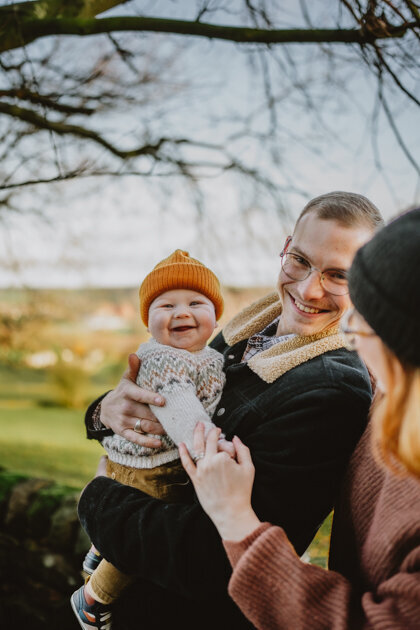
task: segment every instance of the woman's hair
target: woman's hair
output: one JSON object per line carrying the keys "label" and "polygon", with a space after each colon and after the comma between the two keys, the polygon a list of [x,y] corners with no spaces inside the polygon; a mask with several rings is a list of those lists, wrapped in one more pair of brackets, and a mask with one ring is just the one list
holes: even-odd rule
{"label": "woman's hair", "polygon": [[394,471],[401,473],[401,469],[396,460],[402,463],[406,470],[420,478],[420,367],[401,363],[395,355],[384,345],[385,359],[389,376],[386,394],[377,397],[372,407],[372,415],[374,446],[375,451],[379,450],[380,456],[388,467]]}

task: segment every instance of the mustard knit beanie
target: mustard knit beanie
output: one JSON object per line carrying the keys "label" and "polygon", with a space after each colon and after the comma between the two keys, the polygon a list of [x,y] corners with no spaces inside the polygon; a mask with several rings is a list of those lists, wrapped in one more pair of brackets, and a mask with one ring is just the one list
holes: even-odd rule
{"label": "mustard knit beanie", "polygon": [[216,319],[218,320],[223,313],[224,303],[221,293],[219,281],[213,272],[199,261],[189,256],[188,252],[177,249],[174,253],[157,264],[154,268],[145,278],[140,287],[139,293],[141,318],[145,325],[148,326],[148,313],[150,305],[157,296],[166,291],[177,289],[187,289],[194,290],[206,296],[215,306]]}

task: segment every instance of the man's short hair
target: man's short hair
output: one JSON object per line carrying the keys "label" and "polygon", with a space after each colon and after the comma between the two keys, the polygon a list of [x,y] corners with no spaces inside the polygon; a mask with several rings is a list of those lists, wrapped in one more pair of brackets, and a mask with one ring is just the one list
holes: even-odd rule
{"label": "man's short hair", "polygon": [[365,225],[376,230],[384,225],[384,221],[378,208],[364,196],[359,194],[339,191],[334,191],[315,198],[308,202],[297,219],[296,226],[305,215],[311,212],[316,212],[318,218],[329,220],[334,220],[347,227],[352,227],[358,225]]}

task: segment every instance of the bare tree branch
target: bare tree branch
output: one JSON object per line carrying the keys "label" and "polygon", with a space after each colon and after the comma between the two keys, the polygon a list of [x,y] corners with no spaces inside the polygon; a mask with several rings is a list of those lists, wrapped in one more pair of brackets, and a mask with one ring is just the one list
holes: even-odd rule
{"label": "bare tree branch", "polygon": [[40,94],[23,87],[6,90],[0,90],[0,98],[5,98],[16,99],[30,102],[34,104],[39,104],[49,109],[66,114],[80,114],[88,116],[92,115],[96,109],[82,106],[74,106],[57,102],[61,95],[57,94]]}
{"label": "bare tree branch", "polygon": [[69,35],[88,36],[113,32],[157,32],[217,39],[239,43],[279,44],[294,43],[343,43],[370,44],[379,39],[401,38],[410,30],[417,26],[416,22],[405,23],[401,25],[387,25],[386,30],[367,25],[357,29],[265,29],[218,25],[200,22],[149,17],[121,16],[98,19],[92,18],[47,18],[40,20],[23,18],[14,29],[9,23],[1,35],[0,52],[17,48],[44,37],[54,35]]}
{"label": "bare tree branch", "polygon": [[405,87],[402,83],[397,75],[393,71],[389,65],[384,58],[383,54],[379,48],[375,46],[375,50],[379,60],[379,66],[385,68],[396,84],[416,105],[420,106],[420,100]]}
{"label": "bare tree branch", "polygon": [[380,101],[391,128],[397,140],[397,141],[406,157],[420,177],[420,167],[406,145],[398,129],[391,111],[389,107],[386,99],[383,93],[382,89],[379,89],[379,95]]}
{"label": "bare tree branch", "polygon": [[[372,75],[367,79],[380,85],[380,104],[401,149],[414,167],[419,169],[388,106],[391,92],[417,106],[420,102],[414,92],[419,66],[415,49],[420,35],[418,8],[411,0],[336,0],[337,15],[318,13],[307,0],[300,0],[302,28],[276,28],[287,24],[282,11],[264,0],[239,0],[227,6],[222,0],[196,0],[195,21],[136,15],[95,17],[126,2],[114,0],[37,0],[11,3],[0,8],[0,127],[6,159],[0,172],[0,189],[6,190],[81,177],[130,174],[143,177],[182,176],[190,183],[217,173],[235,171],[270,192],[274,190],[267,174],[273,166],[286,163],[286,142],[298,143],[317,156],[327,135],[343,147],[346,141],[327,124],[327,113],[349,105],[362,109],[351,89],[353,70],[363,68],[361,59]],[[165,38],[165,47],[156,47],[154,39],[135,35],[140,32],[170,33],[184,37],[185,42],[197,37],[243,44],[235,49],[239,56],[245,51],[252,65],[254,91],[248,104],[235,105],[230,113],[216,107],[205,116],[203,107],[193,110],[187,96],[182,102],[177,95],[186,90],[185,78],[177,84],[172,67],[181,55],[165,52],[179,38]],[[284,122],[282,104],[289,112],[296,107],[296,116],[309,113],[312,123],[304,134]],[[194,114],[198,122],[179,137],[180,105]],[[199,89],[211,97],[220,89],[216,75],[203,77]],[[30,42],[49,35],[81,35],[77,41],[55,36],[42,45],[27,47]],[[93,54],[89,47],[89,35],[106,35],[95,41]],[[34,158],[32,135],[41,132]],[[217,145],[200,142],[200,138],[217,138]],[[285,44],[318,44],[310,48]],[[76,46],[79,62],[74,64],[73,51]],[[380,168],[380,159],[375,147],[376,166]],[[219,24],[228,15],[230,26]],[[324,69],[318,73],[317,59]],[[377,114],[371,120],[375,128]],[[177,52],[188,48],[184,43]],[[259,151],[263,160],[255,159]]]}
{"label": "bare tree branch", "polygon": [[145,144],[132,150],[125,150],[119,149],[106,140],[98,133],[94,131],[80,126],[49,120],[41,116],[32,110],[0,102],[0,112],[14,118],[22,120],[42,129],[50,130],[60,135],[68,134],[92,140],[103,147],[116,156],[122,159],[127,159],[147,155],[153,155],[156,159],[159,155],[159,151],[164,144],[172,144],[176,145],[185,144],[191,144],[206,148],[218,148],[217,146],[206,143],[193,142],[187,139],[179,138],[160,138],[155,144]]}

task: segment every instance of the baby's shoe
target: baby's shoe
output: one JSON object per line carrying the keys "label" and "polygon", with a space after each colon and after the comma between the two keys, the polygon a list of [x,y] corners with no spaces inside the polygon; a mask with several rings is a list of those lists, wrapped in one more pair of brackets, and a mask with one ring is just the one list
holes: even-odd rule
{"label": "baby's shoe", "polygon": [[71,597],[70,602],[75,615],[81,627],[85,630],[112,630],[112,615],[110,606],[97,602],[90,605],[87,602],[84,595],[84,586],[81,586]]}

